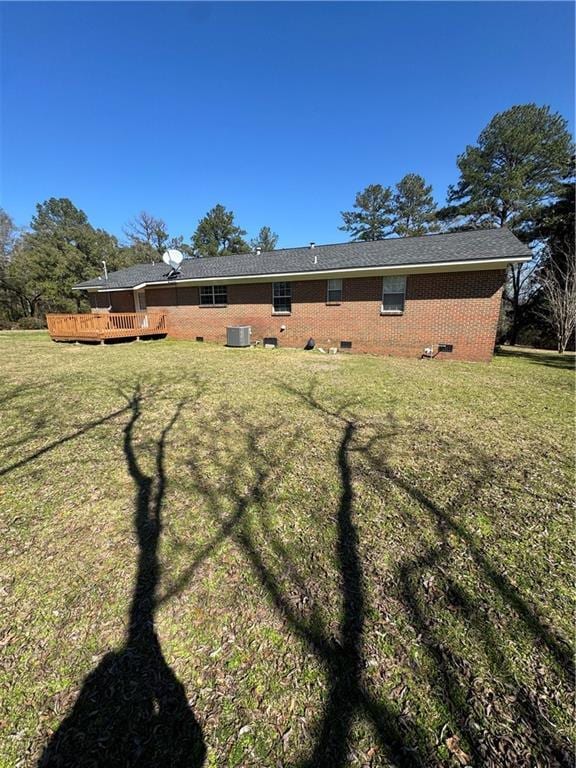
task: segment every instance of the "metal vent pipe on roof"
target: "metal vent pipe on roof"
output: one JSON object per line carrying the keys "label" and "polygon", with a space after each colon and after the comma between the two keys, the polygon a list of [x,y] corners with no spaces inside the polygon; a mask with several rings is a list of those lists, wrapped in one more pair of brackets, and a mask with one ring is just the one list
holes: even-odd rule
{"label": "metal vent pipe on roof", "polygon": [[315,246],[316,245],[314,241],[311,241],[309,245],[310,245],[310,249],[313,249]]}

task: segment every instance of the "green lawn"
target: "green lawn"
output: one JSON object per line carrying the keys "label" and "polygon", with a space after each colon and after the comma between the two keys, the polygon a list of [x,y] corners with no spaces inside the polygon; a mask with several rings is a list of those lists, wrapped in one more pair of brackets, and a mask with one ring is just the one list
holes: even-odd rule
{"label": "green lawn", "polygon": [[56,345],[43,333],[0,333],[0,531],[2,542],[0,597],[0,766],[190,766],[541,766],[570,765],[574,735],[570,639],[573,635],[573,357],[506,352],[487,365],[324,354],[291,350],[235,350],[189,342],[155,341],[104,346]]}

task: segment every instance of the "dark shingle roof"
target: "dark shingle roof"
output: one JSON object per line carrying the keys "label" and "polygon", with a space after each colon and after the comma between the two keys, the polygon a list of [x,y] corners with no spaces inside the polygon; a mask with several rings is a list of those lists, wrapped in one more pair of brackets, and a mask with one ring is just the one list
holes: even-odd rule
{"label": "dark shingle roof", "polygon": [[[393,238],[370,242],[358,242],[285,249],[268,252],[243,254],[222,257],[184,260],[178,280],[246,277],[260,275],[276,275],[361,268],[423,265],[444,262],[483,260],[498,261],[515,258],[531,258],[531,252],[508,229],[492,229],[404,238]],[[107,282],[101,277],[78,284],[75,288],[132,288],[140,284],[165,281],[168,269],[163,262],[155,264],[141,264],[110,273]]]}

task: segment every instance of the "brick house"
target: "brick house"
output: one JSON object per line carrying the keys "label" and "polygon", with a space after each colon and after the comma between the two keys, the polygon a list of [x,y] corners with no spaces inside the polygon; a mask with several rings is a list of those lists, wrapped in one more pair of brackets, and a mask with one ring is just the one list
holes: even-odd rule
{"label": "brick house", "polygon": [[252,341],[275,338],[280,346],[303,347],[310,337],[320,346],[340,348],[360,352],[420,357],[426,347],[442,358],[489,362],[493,352],[506,266],[530,260],[532,253],[508,229],[495,229],[413,237],[296,248],[212,258],[183,260],[180,272],[171,278],[164,262],[136,265],[77,285],[75,289],[86,291],[94,312],[128,312],[157,310],[165,313],[168,337],[225,342],[227,325],[251,325]]}

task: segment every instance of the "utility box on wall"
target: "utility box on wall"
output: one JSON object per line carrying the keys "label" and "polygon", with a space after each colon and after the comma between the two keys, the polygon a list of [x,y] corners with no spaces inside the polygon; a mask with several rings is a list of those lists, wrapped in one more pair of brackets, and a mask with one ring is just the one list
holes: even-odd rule
{"label": "utility box on wall", "polygon": [[227,328],[227,347],[250,347],[251,326],[231,326]]}

